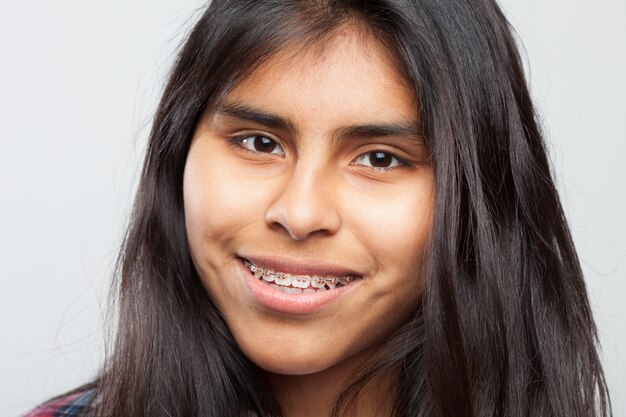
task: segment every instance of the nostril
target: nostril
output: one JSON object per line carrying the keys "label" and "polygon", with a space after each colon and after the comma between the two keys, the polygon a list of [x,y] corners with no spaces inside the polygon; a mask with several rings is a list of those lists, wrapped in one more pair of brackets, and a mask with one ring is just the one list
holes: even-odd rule
{"label": "nostril", "polygon": [[319,206],[314,208],[310,207],[296,206],[290,209],[275,207],[268,209],[265,219],[269,227],[275,230],[281,230],[293,240],[300,241],[314,236],[323,235],[331,235],[337,232],[340,226],[340,221],[338,213],[332,208]]}

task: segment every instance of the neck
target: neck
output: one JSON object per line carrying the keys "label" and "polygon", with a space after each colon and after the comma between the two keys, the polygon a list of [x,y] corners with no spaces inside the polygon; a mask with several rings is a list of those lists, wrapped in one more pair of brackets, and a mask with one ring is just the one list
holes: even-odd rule
{"label": "neck", "polygon": [[[284,375],[268,373],[268,378],[275,395],[281,406],[284,417],[315,417],[330,416],[337,397],[347,386],[351,381],[354,370],[358,368],[345,363],[341,363],[317,373],[302,375]],[[395,397],[395,385],[394,378],[388,374],[380,374],[370,380],[348,405],[348,415],[363,417],[379,417],[392,415]]]}

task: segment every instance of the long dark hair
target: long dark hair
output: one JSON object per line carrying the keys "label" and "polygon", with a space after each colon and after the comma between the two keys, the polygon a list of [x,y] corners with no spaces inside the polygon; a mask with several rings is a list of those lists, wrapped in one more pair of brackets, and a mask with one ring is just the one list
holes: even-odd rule
{"label": "long dark hair", "polygon": [[116,271],[120,320],[114,347],[94,385],[96,392],[89,415],[100,417],[244,416],[250,410],[267,417],[282,414],[260,371],[241,352],[201,283],[191,261],[184,225],[182,189],[183,170],[192,135],[201,113],[217,103],[233,86],[270,57],[289,45],[306,47],[331,35],[341,24],[352,23],[377,37],[397,58],[398,66],[417,95],[425,139],[432,150],[437,190],[432,231],[425,264],[423,296],[414,317],[395,334],[338,398],[333,413],[339,415],[350,410],[351,400],[373,375],[393,370],[396,380],[394,416],[609,416],[608,394],[597,350],[597,337],[580,266],[551,175],[546,153],[510,26],[494,0],[223,0],[209,4],[179,53],[156,114],[133,212]]}

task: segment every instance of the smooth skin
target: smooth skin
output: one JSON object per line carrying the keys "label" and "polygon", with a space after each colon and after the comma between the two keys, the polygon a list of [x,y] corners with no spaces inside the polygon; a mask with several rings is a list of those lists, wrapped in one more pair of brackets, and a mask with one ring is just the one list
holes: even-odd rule
{"label": "smooth skin", "polygon": [[[413,313],[420,300],[422,259],[430,229],[435,193],[434,178],[428,150],[420,136],[417,101],[382,44],[360,29],[346,25],[322,44],[297,52],[290,50],[280,52],[231,90],[220,108],[205,112],[197,126],[187,158],[184,177],[184,201],[187,233],[193,261],[205,287],[224,318],[243,353],[267,373],[286,416],[326,416],[346,379]],[[363,278],[350,294],[307,315],[285,314],[261,306],[236,273],[242,254],[302,262],[318,260],[357,271]],[[373,394],[378,387],[374,386],[360,403],[358,415],[379,415],[387,405]],[[382,391],[382,397],[390,398],[387,391]]]}

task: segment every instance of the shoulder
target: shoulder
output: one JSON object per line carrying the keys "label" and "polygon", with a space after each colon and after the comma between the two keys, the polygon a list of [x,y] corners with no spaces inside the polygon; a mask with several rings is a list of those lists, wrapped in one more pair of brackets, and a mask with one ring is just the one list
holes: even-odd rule
{"label": "shoulder", "polygon": [[89,389],[54,398],[39,406],[22,416],[24,417],[82,417],[88,406],[95,393],[95,389]]}

